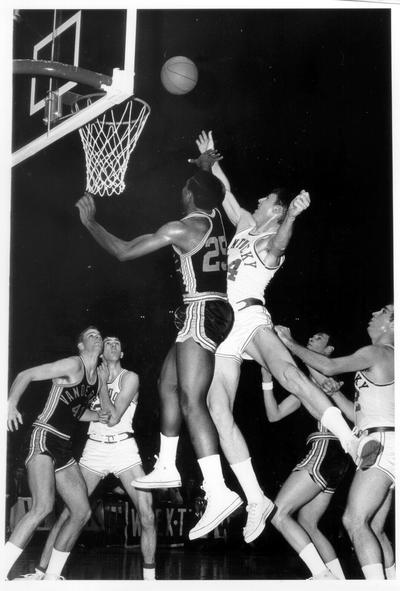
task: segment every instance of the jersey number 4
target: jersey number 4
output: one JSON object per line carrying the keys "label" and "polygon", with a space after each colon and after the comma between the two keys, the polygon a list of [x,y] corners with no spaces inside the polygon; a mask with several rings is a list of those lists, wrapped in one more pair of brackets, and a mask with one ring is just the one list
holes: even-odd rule
{"label": "jersey number 4", "polygon": [[207,241],[205,245],[206,248],[209,249],[206,253],[203,258],[203,272],[213,272],[221,270],[226,271],[226,259],[227,245],[225,236],[224,235],[216,237],[210,237]]}
{"label": "jersey number 4", "polygon": [[231,281],[235,281],[237,273],[239,268],[242,263],[242,259],[238,258],[231,262],[228,267],[227,279]]}

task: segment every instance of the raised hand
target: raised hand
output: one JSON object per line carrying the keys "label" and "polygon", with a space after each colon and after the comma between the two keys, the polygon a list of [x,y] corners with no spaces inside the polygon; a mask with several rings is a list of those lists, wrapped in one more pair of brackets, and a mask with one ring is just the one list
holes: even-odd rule
{"label": "raised hand", "polygon": [[93,196],[86,192],[78,201],[75,206],[78,208],[81,221],[83,225],[87,226],[90,222],[94,221],[96,212],[96,208]]}
{"label": "raised hand", "polygon": [[196,140],[196,144],[199,150],[200,154],[202,154],[208,150],[214,150],[214,141],[212,135],[212,131],[207,132],[203,130],[202,131]]}
{"label": "raised hand", "polygon": [[223,159],[223,157],[217,150],[211,149],[203,153],[197,158],[193,159],[193,158],[188,159],[188,163],[195,164],[203,170],[211,170],[213,164]]}
{"label": "raised hand", "polygon": [[288,341],[292,340],[292,337],[291,332],[289,328],[280,325],[276,325],[274,328],[275,331],[278,336],[282,341],[284,343],[288,342]]}
{"label": "raised hand", "polygon": [[7,428],[7,430],[12,431],[16,430],[15,431],[19,429],[19,424],[23,424],[22,416],[15,405],[9,402],[8,405]]}
{"label": "raised hand", "polygon": [[292,201],[289,206],[288,210],[288,214],[294,217],[296,217],[310,206],[310,197],[309,193],[304,190],[302,190]]}

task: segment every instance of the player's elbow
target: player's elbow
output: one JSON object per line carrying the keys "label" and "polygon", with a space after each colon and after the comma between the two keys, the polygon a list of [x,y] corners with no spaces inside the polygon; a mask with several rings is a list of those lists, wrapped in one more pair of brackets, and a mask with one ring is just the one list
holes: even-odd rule
{"label": "player's elbow", "polygon": [[108,428],[109,427],[113,427],[119,423],[121,417],[117,415],[116,416],[112,416],[107,423]]}
{"label": "player's elbow", "polygon": [[268,420],[270,423],[274,423],[279,421],[281,417],[278,415],[267,415]]}

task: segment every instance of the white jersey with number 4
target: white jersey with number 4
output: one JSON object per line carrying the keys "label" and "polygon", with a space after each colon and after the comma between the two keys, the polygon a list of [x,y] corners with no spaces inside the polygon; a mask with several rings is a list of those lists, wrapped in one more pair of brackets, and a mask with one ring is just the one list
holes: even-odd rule
{"label": "white jersey with number 4", "polygon": [[[137,407],[137,401],[132,401],[122,416],[120,421],[114,426],[110,427],[105,424],[98,422],[90,422],[88,433],[90,435],[111,435],[128,432],[133,433],[132,421]],[[129,371],[123,368],[113,381],[107,384],[109,396],[112,403],[114,404],[121,390],[122,376]],[[91,406],[91,410],[100,410],[101,407],[98,395]]]}
{"label": "white jersey with number 4", "polygon": [[265,304],[264,293],[266,288],[276,272],[282,265],[284,261],[284,256],[281,257],[277,266],[272,268],[265,266],[257,253],[256,249],[257,243],[261,240],[265,240],[268,236],[272,236],[276,233],[267,232],[262,234],[251,234],[255,227],[252,226],[235,234],[228,248],[227,294],[229,302],[233,305],[238,302],[247,298],[255,298],[260,300]]}

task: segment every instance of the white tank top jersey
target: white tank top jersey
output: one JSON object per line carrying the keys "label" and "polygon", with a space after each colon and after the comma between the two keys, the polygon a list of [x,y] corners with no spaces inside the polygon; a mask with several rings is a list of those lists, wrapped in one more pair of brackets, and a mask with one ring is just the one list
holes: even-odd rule
{"label": "white tank top jersey", "polygon": [[255,298],[260,300],[265,304],[264,293],[266,288],[278,269],[282,266],[285,257],[282,256],[277,267],[271,268],[266,267],[256,252],[256,246],[259,241],[275,234],[268,232],[256,235],[250,234],[254,227],[252,226],[235,234],[228,247],[227,293],[229,302],[233,304],[247,298]]}
{"label": "white tank top jersey", "polygon": [[381,426],[395,426],[394,401],[394,381],[387,384],[379,385],[372,382],[359,370],[355,375],[354,381],[355,387],[355,396],[354,405],[355,425],[361,430]]}
{"label": "white tank top jersey", "polygon": [[[99,422],[92,422],[89,424],[88,435],[110,435],[128,432],[133,433],[132,421],[137,407],[137,402],[132,401],[122,416],[120,421],[116,425],[111,427]],[[108,383],[108,392],[112,403],[114,403],[121,390],[122,377],[129,370],[123,369],[112,382]],[[91,406],[91,410],[97,410],[101,409],[98,395]]]}

